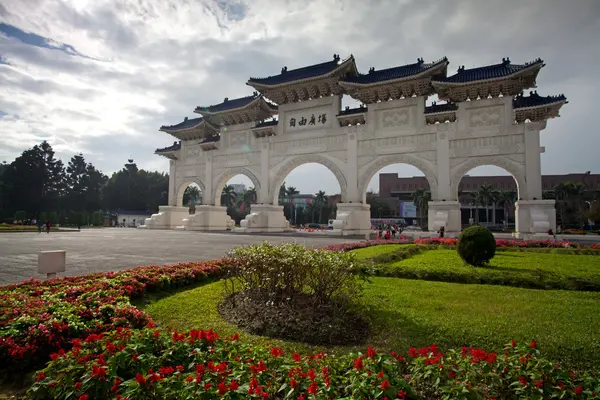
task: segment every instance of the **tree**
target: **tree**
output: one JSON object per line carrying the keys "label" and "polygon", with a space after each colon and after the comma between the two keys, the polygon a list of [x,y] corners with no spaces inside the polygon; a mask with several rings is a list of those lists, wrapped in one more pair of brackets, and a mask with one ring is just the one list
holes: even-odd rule
{"label": "tree", "polygon": [[256,201],[257,195],[255,188],[253,186],[244,192],[243,192],[237,202],[237,205],[240,210],[246,214],[248,214],[252,203],[253,205]]}
{"label": "tree", "polygon": [[503,206],[505,222],[508,223],[508,217],[509,211],[514,204],[516,196],[516,192],[510,192],[502,190],[497,191],[497,197],[496,201]]}
{"label": "tree", "polygon": [[315,213],[318,213],[320,209],[319,205],[318,205],[313,201],[311,201],[307,206],[305,210],[306,216],[310,215],[310,222],[313,223],[315,222]]}
{"label": "tree", "polygon": [[197,186],[191,185],[185,189],[183,197],[183,204],[187,206],[191,206],[194,205],[199,204],[201,198],[201,194],[200,190]]}
{"label": "tree", "polygon": [[419,220],[422,227],[425,226],[425,216],[428,208],[428,204],[431,199],[431,193],[424,189],[418,189],[413,192],[411,196],[414,203],[419,213]]}
{"label": "tree", "polygon": [[292,199],[293,196],[299,193],[299,192],[295,187],[291,186],[290,186],[286,188],[286,194],[288,198],[288,201],[290,205],[290,219],[292,218],[294,214],[293,209],[294,205]]}
{"label": "tree", "polygon": [[[485,207],[486,213],[486,223],[489,223],[489,207],[491,204],[495,204],[496,200],[498,197],[498,191],[492,186],[488,184],[482,184],[479,188],[473,195],[476,200],[480,204]],[[495,224],[495,212],[492,219],[492,224]]]}
{"label": "tree", "polygon": [[283,205],[286,198],[287,193],[287,189],[284,181],[283,183],[280,187],[279,192],[279,205]]}
{"label": "tree", "polygon": [[319,212],[319,218],[318,223],[322,223],[323,219],[322,218],[322,214],[323,206],[327,204],[327,197],[325,192],[323,191],[318,191],[314,197],[313,203],[314,202],[318,206]]}
{"label": "tree", "polygon": [[231,208],[235,202],[237,196],[232,185],[225,185],[222,190],[221,195],[221,204],[226,206],[227,208]]}

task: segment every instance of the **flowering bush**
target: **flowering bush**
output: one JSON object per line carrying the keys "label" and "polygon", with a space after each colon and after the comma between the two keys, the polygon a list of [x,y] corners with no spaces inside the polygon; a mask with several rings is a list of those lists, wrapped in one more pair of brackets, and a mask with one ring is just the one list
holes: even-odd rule
{"label": "flowering bush", "polygon": [[[496,239],[496,247],[499,248],[579,248],[583,246],[581,244],[564,241],[542,240],[518,240]],[[415,244],[428,245],[442,245],[455,247],[458,243],[458,238],[421,238],[414,241]],[[592,246],[592,248],[600,248],[596,247]]]}
{"label": "flowering bush", "polygon": [[19,284],[0,287],[0,372],[19,374],[41,365],[47,361],[50,353],[63,349],[68,349],[72,339],[85,337],[90,334],[113,330],[119,327],[142,327],[152,321],[150,317],[130,304],[129,299],[149,290],[169,289],[203,280],[209,277],[220,277],[224,272],[218,260],[209,262],[185,263],[167,266],[140,267],[120,272],[102,273],[77,277],[69,277],[44,281],[30,280]]}
{"label": "flowering bush", "polygon": [[420,349],[410,349],[407,354],[381,354],[369,346],[366,353],[353,353],[337,356],[320,353],[315,355],[286,354],[282,348],[252,346],[238,342],[236,335],[229,339],[222,339],[212,330],[183,332],[159,330],[150,326],[142,331],[119,328],[110,334],[93,334],[82,340],[74,340],[72,351],[53,354],[48,367],[38,373],[36,381],[27,393],[30,399],[74,399],[84,400],[92,398],[140,399],[243,398],[272,399],[326,399],[339,398],[390,399],[441,398],[489,399],[526,398],[530,399],[597,398],[600,391],[600,378],[587,374],[578,375],[540,357],[534,341],[528,346],[507,345],[504,353],[498,354],[475,349],[450,350],[444,354],[434,345]]}
{"label": "flowering bush", "polygon": [[364,248],[378,245],[399,244],[405,244],[412,243],[406,237],[402,237],[404,238],[389,240],[368,240],[356,242],[341,243],[337,244],[332,244],[322,248],[326,250],[345,252],[350,251],[356,249]]}

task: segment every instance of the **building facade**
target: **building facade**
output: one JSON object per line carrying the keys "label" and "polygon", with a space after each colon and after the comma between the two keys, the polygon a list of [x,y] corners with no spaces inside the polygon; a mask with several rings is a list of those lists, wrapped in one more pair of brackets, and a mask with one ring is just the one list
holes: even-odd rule
{"label": "building facade", "polygon": [[[554,201],[542,199],[540,133],[546,126],[546,120],[557,116],[566,99],[563,95],[543,97],[534,92],[525,97],[523,90],[536,87],[536,78],[544,63],[539,59],[522,64],[514,64],[506,57],[501,63],[469,69],[462,67],[453,75],[448,75],[449,60],[445,57],[427,64],[422,58],[411,64],[359,73],[353,55],[343,60],[336,54],[331,61],[291,70],[283,66],[281,73],[263,78],[250,78],[246,84],[257,90],[253,95],[195,108],[199,118],[185,120],[177,125],[160,127],[162,131],[180,139],[172,145],[155,152],[170,159],[169,203],[145,222],[147,228],[172,228],[179,226],[191,230],[225,229],[230,220],[220,202],[221,190],[228,180],[239,173],[248,176],[256,189],[258,200],[239,229],[246,232],[272,232],[285,230],[287,226],[282,207],[278,205],[279,190],[287,175],[298,166],[308,163],[320,163],[332,171],[340,185],[342,202],[337,204],[334,232],[344,235],[370,233],[370,209],[365,198],[369,182],[380,169],[390,164],[407,163],[421,170],[427,179],[431,193],[428,209],[429,231],[436,231],[443,225],[449,234],[457,234],[461,229],[458,187],[462,176],[472,169],[482,165],[494,165],[506,169],[518,181],[517,232],[524,235],[544,233],[555,226]],[[189,217],[180,202],[186,187],[192,183],[198,184],[205,195],[195,214]],[[344,94],[364,104],[360,107],[341,109]],[[428,97],[433,95],[447,103],[426,106]]]}

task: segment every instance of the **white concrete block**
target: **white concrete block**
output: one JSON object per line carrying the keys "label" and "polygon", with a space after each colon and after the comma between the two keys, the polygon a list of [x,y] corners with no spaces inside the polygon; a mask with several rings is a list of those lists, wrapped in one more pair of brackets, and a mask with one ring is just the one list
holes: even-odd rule
{"label": "white concrete block", "polygon": [[38,273],[43,274],[55,274],[59,272],[64,272],[66,263],[66,251],[62,250],[54,250],[52,251],[42,251],[38,253]]}

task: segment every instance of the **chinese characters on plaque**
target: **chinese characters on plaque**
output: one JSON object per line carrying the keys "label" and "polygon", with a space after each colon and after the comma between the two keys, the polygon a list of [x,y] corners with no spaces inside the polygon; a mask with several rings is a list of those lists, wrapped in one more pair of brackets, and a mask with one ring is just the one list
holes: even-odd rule
{"label": "chinese characters on plaque", "polygon": [[298,126],[300,127],[308,125],[312,125],[316,126],[319,124],[324,125],[327,121],[327,113],[323,113],[318,115],[312,114],[308,119],[303,115],[298,121],[295,117],[290,118],[289,123],[289,127],[294,127]]}

